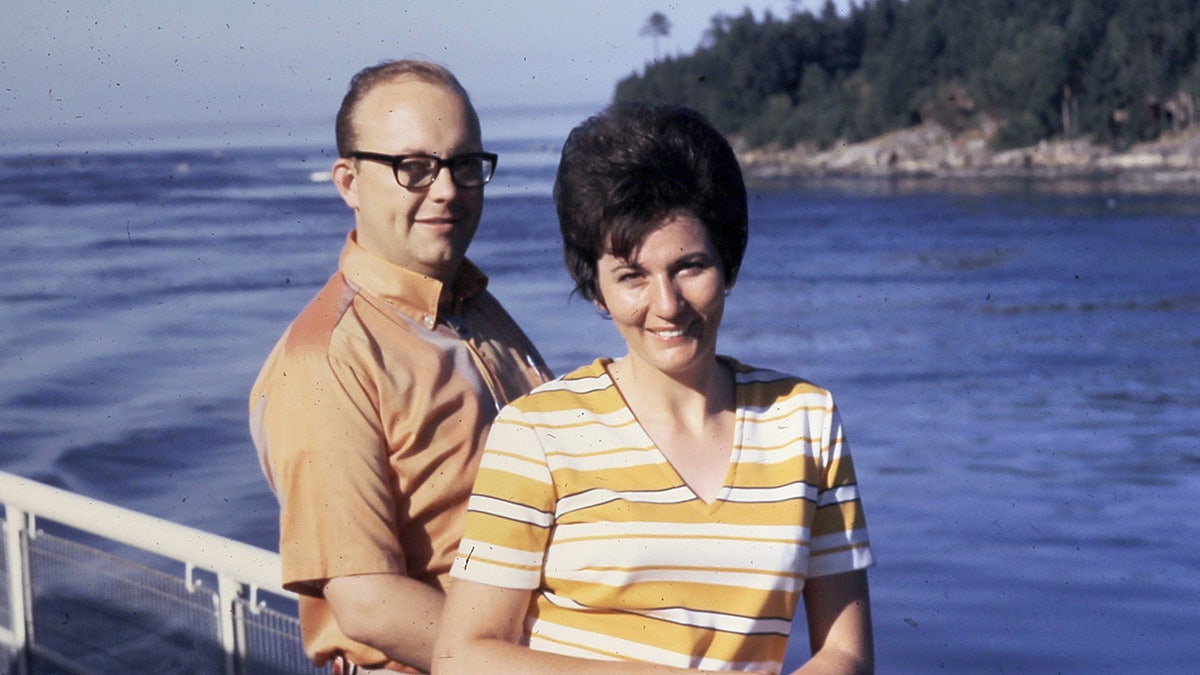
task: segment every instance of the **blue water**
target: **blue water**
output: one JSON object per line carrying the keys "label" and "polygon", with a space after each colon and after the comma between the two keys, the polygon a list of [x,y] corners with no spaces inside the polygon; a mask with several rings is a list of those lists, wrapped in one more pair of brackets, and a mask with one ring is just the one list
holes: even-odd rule
{"label": "blue water", "polygon": [[[1192,672],[1200,651],[1200,355],[1200,196],[1188,192],[1128,193],[1103,185],[1064,193],[1040,184],[949,184],[846,181],[752,189],[752,237],[743,273],[726,313],[721,350],[749,362],[801,374],[833,390],[847,419],[879,565],[871,573],[880,672]],[[277,507],[261,478],[246,429],[246,395],[258,368],[279,333],[333,270],[351,216],[321,175],[332,161],[327,146],[299,140],[266,148],[193,142],[177,152],[119,144],[7,154],[0,166],[0,468],[263,547],[275,548]],[[602,354],[620,354],[618,336],[585,302],[569,302],[550,194],[556,147],[575,117],[544,123],[525,115],[500,123],[487,144],[502,155],[472,256],[492,277],[493,289],[533,337],[557,373]]]}

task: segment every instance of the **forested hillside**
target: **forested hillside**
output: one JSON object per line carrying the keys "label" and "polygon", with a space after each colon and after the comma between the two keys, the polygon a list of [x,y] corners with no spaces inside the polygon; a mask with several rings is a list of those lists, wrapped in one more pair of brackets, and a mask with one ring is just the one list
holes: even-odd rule
{"label": "forested hillside", "polygon": [[714,17],[704,42],[691,54],[663,58],[618,83],[614,99],[683,103],[701,111],[727,134],[739,136],[750,146],[812,144],[823,148],[836,141],[854,142],[934,120],[953,133],[984,128],[995,148],[1017,147],[1043,141],[1082,138],[1120,148],[1199,123],[1197,105],[1200,100],[1200,0],[862,0],[841,16],[830,1],[819,15],[799,11],[788,17],[742,15]]}

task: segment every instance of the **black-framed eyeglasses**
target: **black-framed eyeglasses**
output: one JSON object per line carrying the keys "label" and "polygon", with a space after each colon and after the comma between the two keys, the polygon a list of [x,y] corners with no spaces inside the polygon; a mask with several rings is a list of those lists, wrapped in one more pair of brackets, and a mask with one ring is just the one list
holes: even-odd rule
{"label": "black-framed eyeglasses", "polygon": [[452,181],[459,187],[466,188],[480,187],[489,182],[493,175],[498,158],[497,154],[485,152],[466,153],[443,159],[434,155],[422,154],[390,155],[380,153],[355,151],[347,154],[349,158],[381,162],[391,165],[396,181],[400,186],[410,189],[418,189],[427,187],[433,184],[444,166],[449,168]]}

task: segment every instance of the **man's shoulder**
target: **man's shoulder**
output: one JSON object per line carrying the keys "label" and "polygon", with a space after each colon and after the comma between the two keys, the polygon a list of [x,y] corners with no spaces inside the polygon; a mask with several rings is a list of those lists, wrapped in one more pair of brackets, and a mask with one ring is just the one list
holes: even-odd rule
{"label": "man's shoulder", "polygon": [[368,295],[338,272],[334,274],[298,313],[279,340],[270,361],[288,368],[298,370],[306,364],[322,368],[337,362],[359,363],[364,357],[373,362],[379,351],[375,346],[383,341],[404,352],[403,346],[395,343],[404,334],[403,323],[391,318],[381,321],[379,303],[369,299]]}
{"label": "man's shoulder", "polygon": [[293,321],[283,339],[285,353],[293,357],[327,353],[334,333],[342,324],[347,312],[351,308],[358,293],[344,278],[340,272],[334,274],[298,314]]}

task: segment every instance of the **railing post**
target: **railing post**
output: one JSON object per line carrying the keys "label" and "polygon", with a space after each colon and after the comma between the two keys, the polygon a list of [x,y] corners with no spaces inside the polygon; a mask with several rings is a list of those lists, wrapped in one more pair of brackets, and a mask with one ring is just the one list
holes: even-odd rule
{"label": "railing post", "polygon": [[220,641],[225,653],[225,674],[230,675],[241,675],[246,658],[246,635],[244,621],[238,602],[242,591],[242,584],[225,574],[218,574],[218,587],[220,622]]}
{"label": "railing post", "polygon": [[24,511],[10,504],[5,504],[6,521],[5,552],[8,580],[8,601],[11,612],[12,628],[16,649],[16,675],[26,675],[29,671],[29,661],[32,620],[32,596],[30,582],[29,563],[27,544],[27,534],[31,527],[31,516]]}

